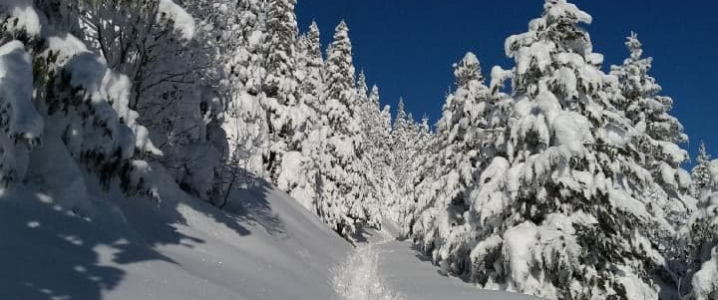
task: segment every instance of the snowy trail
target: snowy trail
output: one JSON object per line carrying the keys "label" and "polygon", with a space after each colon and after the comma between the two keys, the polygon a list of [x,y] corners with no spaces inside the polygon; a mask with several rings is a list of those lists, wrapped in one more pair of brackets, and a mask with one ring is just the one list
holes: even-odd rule
{"label": "snowy trail", "polygon": [[399,232],[394,224],[388,222],[382,225],[382,230],[378,232],[373,232],[366,243],[362,243],[348,258],[344,264],[333,272],[333,282],[336,293],[343,299],[350,300],[402,300],[406,299],[419,300],[448,299],[457,300],[461,299],[472,300],[542,300],[536,297],[497,291],[481,290],[471,284],[464,282],[457,278],[440,275],[437,268],[422,255],[416,251],[410,241],[398,241],[394,237]]}
{"label": "snowy trail", "polygon": [[402,295],[394,292],[385,285],[384,279],[379,273],[379,253],[378,248],[382,245],[393,241],[392,237],[384,233],[380,233],[382,237],[381,241],[364,243],[360,246],[352,253],[344,264],[334,271],[334,284],[336,292],[346,300],[402,300],[406,298]]}

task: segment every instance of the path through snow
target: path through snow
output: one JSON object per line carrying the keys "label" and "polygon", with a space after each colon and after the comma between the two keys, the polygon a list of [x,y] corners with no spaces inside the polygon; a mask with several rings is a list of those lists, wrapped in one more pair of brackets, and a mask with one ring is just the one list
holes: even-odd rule
{"label": "path through snow", "polygon": [[444,276],[439,273],[437,268],[425,257],[415,250],[410,241],[397,241],[393,237],[398,231],[395,225],[390,223],[384,223],[380,232],[371,232],[367,243],[362,243],[349,257],[346,262],[333,272],[334,287],[336,291],[344,300],[433,300],[438,299],[465,300],[542,300],[536,297],[505,292],[481,290],[472,284],[466,283],[457,278]]}
{"label": "path through snow", "polygon": [[381,238],[378,242],[370,241],[362,244],[352,253],[344,264],[334,271],[334,285],[337,293],[347,300],[402,300],[406,298],[401,294],[394,292],[384,284],[384,279],[379,273],[379,253],[378,249],[384,244],[391,242],[393,239],[388,233],[380,232]]}

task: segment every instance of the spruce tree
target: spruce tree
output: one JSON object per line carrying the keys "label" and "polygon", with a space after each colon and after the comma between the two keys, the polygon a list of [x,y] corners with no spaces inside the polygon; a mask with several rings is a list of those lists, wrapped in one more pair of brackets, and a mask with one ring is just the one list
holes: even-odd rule
{"label": "spruce tree", "polygon": [[665,219],[650,214],[645,203],[636,198],[650,182],[650,172],[642,167],[639,152],[630,141],[634,127],[613,104],[620,93],[617,79],[601,72],[602,55],[594,53],[588,33],[579,25],[591,23],[591,16],[563,0],[546,0],[543,16],[530,22],[528,32],[509,37],[506,42],[506,54],[516,62],[509,74],[494,71],[498,81],[511,77],[513,105],[507,124],[505,144],[498,148],[507,155],[495,157],[476,177],[478,182],[463,205],[468,209],[450,231],[438,230],[445,246],[437,250],[445,270],[464,276],[486,288],[508,290],[557,299],[628,299],[632,297],[657,298],[656,283],[662,281],[669,286],[676,286],[663,258],[644,231],[646,223],[666,223]]}
{"label": "spruce tree", "polygon": [[618,77],[620,94],[612,99],[617,108],[624,112],[634,128],[631,142],[638,151],[640,165],[649,172],[651,179],[645,186],[635,190],[633,196],[645,203],[648,211],[659,222],[655,223],[647,223],[643,226],[648,237],[653,240],[661,254],[666,258],[671,266],[673,281],[684,272],[679,262],[684,249],[679,245],[678,229],[684,226],[691,212],[696,209],[695,199],[689,195],[690,174],[679,166],[688,158],[687,153],[678,144],[688,142],[680,122],[670,114],[674,101],[669,97],[660,95],[662,88],[650,74],[653,59],[643,57],[643,46],[636,34],[632,33],[627,39],[626,45],[631,55],[619,66],[612,66],[611,75]]}
{"label": "spruce tree", "polygon": [[[468,52],[463,59],[454,68],[456,91],[449,95],[444,106],[441,120],[437,124],[437,141],[439,149],[435,174],[438,187],[436,197],[430,200],[431,205],[438,207],[437,211],[431,210],[425,212],[424,220],[423,228],[433,228],[423,234],[423,246],[425,251],[433,254],[435,260],[442,263],[446,261],[442,256],[454,251],[454,249],[440,253],[432,250],[443,248],[446,240],[457,240],[452,235],[463,234],[464,226],[466,222],[464,214],[469,208],[470,200],[470,187],[475,185],[475,174],[482,164],[480,156],[482,149],[482,142],[485,137],[488,121],[485,117],[489,109],[491,92],[488,87],[484,85],[484,78],[481,72],[480,63],[474,54]],[[461,272],[453,266],[455,274]]]}
{"label": "spruce tree", "polygon": [[349,38],[347,24],[342,21],[336,28],[333,42],[329,48],[325,69],[324,110],[325,118],[326,145],[323,149],[319,170],[319,187],[320,195],[317,205],[317,212],[323,221],[344,237],[348,237],[357,232],[364,224],[377,224],[374,218],[379,217],[367,214],[366,197],[362,190],[366,182],[363,177],[361,140],[361,124],[358,118],[357,104],[351,42]]}
{"label": "spruce tree", "polygon": [[715,189],[714,181],[710,171],[710,166],[711,158],[707,151],[705,143],[701,142],[698,155],[696,159],[696,165],[693,169],[691,175],[692,180],[691,193],[697,199],[701,199],[707,195],[711,194]]}
{"label": "spruce tree", "polygon": [[408,185],[409,181],[410,163],[407,158],[409,157],[408,148],[411,142],[411,124],[405,110],[404,99],[400,98],[398,104],[396,114],[392,128],[391,161],[391,165],[396,181],[396,190],[392,199],[386,199],[387,208],[389,208],[390,218],[399,223],[400,213],[403,204],[408,203],[409,199],[409,194],[411,190]]}
{"label": "spruce tree", "polygon": [[626,45],[630,52],[630,57],[625,60],[621,67],[613,66],[611,74],[619,78],[622,97],[616,97],[616,106],[624,112],[636,130],[632,141],[640,151],[641,157],[641,164],[651,175],[660,188],[657,192],[651,187],[647,194],[650,201],[654,201],[658,209],[662,210],[673,218],[675,223],[679,223],[692,208],[691,200],[684,196],[689,187],[690,181],[689,174],[679,166],[688,158],[687,152],[681,148],[678,144],[687,142],[688,138],[680,122],[674,117],[669,114],[674,102],[670,97],[660,95],[662,88],[649,73],[652,67],[653,58],[644,58],[642,44],[634,32],[627,39]]}
{"label": "spruce tree", "polygon": [[322,95],[324,86],[323,77],[324,62],[321,51],[320,34],[317,24],[313,22],[310,26],[308,32],[300,37],[297,42],[297,78],[299,82],[298,97],[299,103],[295,111],[302,118],[295,118],[300,121],[294,131],[293,142],[298,144],[299,149],[289,152],[283,160],[283,168],[276,181],[277,186],[284,190],[309,210],[314,210],[319,196],[317,179],[320,157],[326,138],[323,129],[322,112],[323,108]]}
{"label": "spruce tree", "polygon": [[[299,100],[297,74],[297,56],[296,47],[298,30],[294,8],[296,4],[296,0],[272,0],[268,2],[266,27],[267,35],[266,43],[268,52],[265,63],[266,75],[264,79],[263,88],[266,97],[263,102],[267,115],[270,145],[269,153],[265,160],[265,167],[272,181],[275,183],[288,166],[283,166],[283,157],[289,152],[301,152],[301,136],[305,129],[306,115]],[[294,166],[293,162],[287,162]]]}
{"label": "spruce tree", "polygon": [[226,112],[222,128],[227,132],[228,149],[226,155],[228,161],[254,175],[263,178],[268,177],[264,167],[264,162],[269,155],[269,131],[266,111],[263,104],[265,96],[262,90],[262,84],[266,71],[263,67],[267,56],[265,46],[266,34],[265,1],[245,0],[239,0],[235,10],[236,16],[228,16],[233,20],[229,34],[223,36],[223,40],[233,41],[237,44],[235,48],[226,49],[224,71],[227,77],[223,83],[227,90],[223,93],[228,99],[225,105]]}

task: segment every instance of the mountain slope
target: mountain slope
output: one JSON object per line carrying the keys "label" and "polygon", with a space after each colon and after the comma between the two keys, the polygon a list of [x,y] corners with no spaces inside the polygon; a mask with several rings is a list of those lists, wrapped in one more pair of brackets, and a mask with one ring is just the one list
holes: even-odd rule
{"label": "mountain slope", "polygon": [[326,299],[337,298],[332,285],[329,270],[347,255],[351,246],[328,229],[293,199],[265,184],[259,184],[251,190],[233,195],[228,210],[234,214],[227,214],[180,193],[170,178],[159,178],[161,202],[154,203],[147,199],[126,199],[113,192],[90,191],[90,200],[73,201],[52,198],[49,194],[70,194],[38,192],[43,188],[16,187],[5,190],[0,197],[0,267],[0,299],[248,299]]}
{"label": "mountain slope", "polygon": [[409,242],[392,241],[399,231],[390,224],[383,224],[384,232],[369,232],[366,239],[356,249],[320,222],[318,218],[284,193],[269,184],[256,182],[253,188],[232,194],[224,212],[180,191],[172,179],[157,165],[153,166],[158,200],[124,197],[117,190],[103,191],[95,180],[78,170],[68,171],[72,164],[68,157],[57,155],[41,164],[36,160],[34,181],[22,186],[11,186],[0,193],[0,299],[45,300],[145,299],[150,300],[241,299],[430,299],[436,297],[486,299],[535,299],[512,294],[484,292],[453,278],[438,275],[435,266],[420,260]]}

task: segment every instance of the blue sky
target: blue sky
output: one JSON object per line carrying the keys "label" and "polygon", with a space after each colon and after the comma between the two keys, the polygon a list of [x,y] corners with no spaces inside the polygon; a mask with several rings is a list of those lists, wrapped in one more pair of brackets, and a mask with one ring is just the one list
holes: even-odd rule
{"label": "blue sky", "polygon": [[[486,76],[493,65],[512,66],[503,51],[504,40],[510,35],[526,31],[528,21],[541,15],[543,0],[484,1],[468,0],[299,0],[297,11],[300,28],[303,32],[314,19],[321,29],[323,44],[330,42],[335,25],[344,18],[349,25],[357,70],[364,69],[370,84],[377,84],[380,89],[383,103],[396,107],[399,97],[404,96],[407,109],[418,119],[426,113],[434,123],[439,118],[446,93],[453,81],[452,64],[462,58],[467,51],[474,52],[480,58]],[[575,4],[592,15],[595,21],[587,28],[592,37],[595,51],[606,56],[605,70],[612,64],[620,64],[628,54],[623,42],[631,31],[636,31],[644,45],[645,55],[654,57],[653,75],[664,88],[664,94],[673,97],[676,104],[673,113],[684,125],[691,139],[690,145],[683,145],[694,157],[701,139],[705,141],[714,157],[718,159],[718,1],[706,0],[671,1],[667,0],[573,0]]]}

